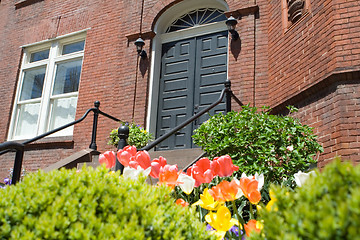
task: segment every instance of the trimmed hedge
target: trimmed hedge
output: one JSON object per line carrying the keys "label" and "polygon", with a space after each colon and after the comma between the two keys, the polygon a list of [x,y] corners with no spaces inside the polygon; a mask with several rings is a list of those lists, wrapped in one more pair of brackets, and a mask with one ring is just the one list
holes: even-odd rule
{"label": "trimmed hedge", "polygon": [[[284,180],[292,176],[300,170],[303,171],[309,168],[310,165],[316,163],[315,157],[318,153],[323,151],[321,145],[316,141],[316,137],[310,127],[302,124],[296,119],[289,116],[283,116],[271,115],[266,107],[259,109],[255,107],[242,106],[242,110],[238,112],[232,111],[225,115],[221,113],[213,116],[194,131],[193,139],[195,144],[199,146],[212,158],[226,154],[230,155],[234,163],[240,167],[240,173],[244,172],[248,175],[253,175],[256,173],[263,173],[265,177],[265,182],[281,184]],[[292,113],[297,109],[289,107]]]}
{"label": "trimmed hedge", "polygon": [[199,221],[192,209],[177,206],[169,194],[169,189],[165,187],[154,187],[145,183],[143,179],[136,181],[119,177],[118,173],[109,174],[105,168],[101,167],[96,170],[89,168],[83,168],[80,173],[73,170],[63,170],[47,173],[39,172],[27,175],[22,182],[14,186],[10,186],[0,190],[1,197],[0,202],[0,239],[132,239],[214,239],[208,233],[204,224]]}
{"label": "trimmed hedge", "polygon": [[349,163],[340,163],[340,160],[327,165],[322,173],[308,179],[302,187],[298,188],[293,192],[289,189],[277,186],[273,187],[276,200],[270,211],[265,210],[261,211],[261,218],[264,222],[264,227],[261,234],[254,234],[250,239],[284,240],[291,239],[351,239],[359,239],[360,235],[360,166],[354,167]]}

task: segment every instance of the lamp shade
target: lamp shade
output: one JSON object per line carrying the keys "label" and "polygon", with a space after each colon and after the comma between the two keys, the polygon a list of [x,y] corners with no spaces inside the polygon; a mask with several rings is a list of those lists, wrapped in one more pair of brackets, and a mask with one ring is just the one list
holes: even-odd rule
{"label": "lamp shade", "polygon": [[225,21],[227,22],[225,22],[229,31],[231,31],[235,30],[235,28],[237,24],[237,20],[232,16],[231,16]]}
{"label": "lamp shade", "polygon": [[138,38],[134,43],[136,46],[138,54],[139,53],[142,51],[143,47],[145,44],[144,40],[142,38]]}

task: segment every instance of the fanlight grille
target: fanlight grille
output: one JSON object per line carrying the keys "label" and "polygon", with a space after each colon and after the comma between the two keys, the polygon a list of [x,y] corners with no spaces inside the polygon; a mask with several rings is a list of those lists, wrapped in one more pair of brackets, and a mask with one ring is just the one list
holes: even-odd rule
{"label": "fanlight grille", "polygon": [[228,18],[224,15],[224,11],[218,9],[212,8],[200,8],[202,9],[197,9],[189,12],[177,19],[167,28],[166,33],[172,32],[196,26],[210,23],[224,21]]}

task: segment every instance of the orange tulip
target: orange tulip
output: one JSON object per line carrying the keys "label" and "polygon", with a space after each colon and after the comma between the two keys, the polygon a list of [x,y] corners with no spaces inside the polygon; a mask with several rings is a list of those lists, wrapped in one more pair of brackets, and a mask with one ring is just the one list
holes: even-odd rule
{"label": "orange tulip", "polygon": [[109,169],[115,166],[116,160],[115,153],[112,151],[108,151],[104,152],[105,153],[99,155],[99,162],[100,164],[104,164],[107,166],[105,167]]}
{"label": "orange tulip", "polygon": [[177,165],[165,165],[165,166],[160,168],[159,176],[159,180],[158,184],[165,184],[170,187],[172,188],[176,187],[174,186],[179,184],[179,182],[177,180],[179,176],[180,172],[178,172],[178,168]]}
{"label": "orange tulip", "polygon": [[258,186],[259,182],[253,178],[243,177],[240,179],[239,186],[241,189],[246,198],[253,204],[257,204],[261,199],[261,194],[259,190],[258,191]]}
{"label": "orange tulip", "polygon": [[223,181],[216,186],[212,187],[209,191],[209,192],[213,198],[217,201],[222,203],[228,201],[233,201],[242,196],[242,194],[238,192],[241,191],[238,185],[235,180],[230,181],[232,182],[224,181]]}
{"label": "orange tulip", "polygon": [[244,225],[244,228],[247,236],[249,237],[251,232],[254,231],[256,232],[260,232],[262,228],[262,227],[261,223],[255,220],[256,219],[250,219],[248,223]]}
{"label": "orange tulip", "polygon": [[189,205],[190,204],[183,199],[181,198],[176,200],[176,204],[184,207],[189,206]]}

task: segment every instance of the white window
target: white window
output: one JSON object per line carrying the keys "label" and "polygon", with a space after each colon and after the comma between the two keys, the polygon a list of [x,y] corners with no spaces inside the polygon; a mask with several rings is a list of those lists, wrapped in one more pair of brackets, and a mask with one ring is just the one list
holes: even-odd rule
{"label": "white window", "polygon": [[[85,33],[72,36],[59,38],[52,41],[47,41],[29,46],[24,47],[24,53],[16,96],[8,138],[11,139],[22,139],[31,138],[61,126],[75,120],[76,109],[78,94],[85,42]],[[50,136],[63,136],[72,135],[74,127],[70,127]]]}

